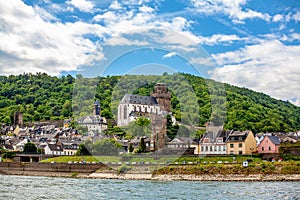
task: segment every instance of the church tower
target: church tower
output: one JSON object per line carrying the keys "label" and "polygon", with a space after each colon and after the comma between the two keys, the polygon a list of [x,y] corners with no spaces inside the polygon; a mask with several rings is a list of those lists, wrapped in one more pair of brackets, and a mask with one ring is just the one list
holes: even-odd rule
{"label": "church tower", "polygon": [[93,111],[93,115],[100,115],[100,103],[97,99],[94,103]]}
{"label": "church tower", "polygon": [[171,94],[168,90],[166,84],[162,83],[157,83],[154,88],[154,92],[150,94],[152,95],[151,96],[155,97],[158,103],[164,111],[171,112]]}

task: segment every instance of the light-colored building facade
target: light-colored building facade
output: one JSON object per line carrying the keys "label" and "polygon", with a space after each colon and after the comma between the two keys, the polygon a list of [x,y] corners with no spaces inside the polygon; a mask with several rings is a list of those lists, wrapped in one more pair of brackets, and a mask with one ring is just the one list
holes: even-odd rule
{"label": "light-colored building facade", "polygon": [[273,136],[265,135],[264,137],[258,146],[258,153],[262,153],[263,154],[267,153],[278,154],[279,152],[280,141],[278,137],[277,136]]}
{"label": "light-colored building facade", "polygon": [[152,114],[162,115],[162,111],[160,106],[154,97],[150,96],[143,96],[130,94],[126,94],[123,98],[119,104],[118,109],[118,118],[117,122],[119,127],[126,126],[131,122],[136,120],[139,117],[144,117],[150,119]]}
{"label": "light-colored building facade", "polygon": [[199,154],[202,155],[222,155],[227,154],[227,147],[226,140],[228,136],[232,131],[226,131],[221,129],[221,130],[208,131],[201,139],[199,143],[200,147],[200,151]]}
{"label": "light-colored building facade", "polygon": [[256,140],[252,132],[253,131],[235,131],[231,133],[230,133],[227,139],[227,154],[236,155],[249,155],[257,151]]}

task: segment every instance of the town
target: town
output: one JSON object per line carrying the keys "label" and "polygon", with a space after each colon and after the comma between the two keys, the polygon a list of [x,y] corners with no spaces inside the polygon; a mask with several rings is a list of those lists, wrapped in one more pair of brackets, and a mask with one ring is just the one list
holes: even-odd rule
{"label": "town", "polygon": [[[216,126],[211,122],[207,122],[205,127],[197,127],[203,134],[197,138],[187,137],[178,134],[171,138],[167,135],[167,119],[169,116],[169,123],[174,126],[179,124],[172,115],[171,108],[171,94],[164,83],[157,83],[153,91],[150,96],[146,96],[126,94],[120,102],[118,106],[118,110],[117,119],[112,123],[110,119],[100,116],[101,110],[101,103],[96,99],[93,105],[93,114],[81,117],[76,121],[77,127],[72,127],[73,119],[66,119],[62,121],[53,121],[31,122],[24,125],[22,112],[16,112],[14,115],[14,123],[10,126],[3,124],[1,128],[0,146],[2,153],[2,161],[8,157],[12,157],[14,161],[31,162],[37,162],[41,160],[56,156],[95,155],[116,155],[138,153],[153,153],[163,155],[173,155],[204,156],[249,155],[260,154],[265,159],[270,161],[283,159],[283,155],[300,156],[300,151],[298,146],[289,145],[299,143],[300,137],[300,131],[285,133],[280,132],[264,133],[254,133],[250,130],[224,130],[222,126]],[[138,126],[136,122],[144,120],[146,124],[139,131],[139,135],[132,138],[128,138],[124,137],[124,131],[131,124]],[[89,148],[87,141],[94,143],[101,143],[101,141],[107,141],[112,143],[112,146],[107,146],[96,152],[91,146]],[[109,131],[107,130],[119,130],[119,132]],[[180,128],[176,130],[180,133]]]}

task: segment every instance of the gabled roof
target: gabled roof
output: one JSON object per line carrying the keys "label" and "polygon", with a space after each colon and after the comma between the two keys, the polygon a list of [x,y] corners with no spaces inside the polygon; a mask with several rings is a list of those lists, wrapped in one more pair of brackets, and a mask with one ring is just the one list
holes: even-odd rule
{"label": "gabled roof", "polygon": [[158,105],[158,103],[155,97],[149,96],[134,95],[132,94],[126,94],[123,98],[121,102],[122,103],[140,104],[143,105]]}
{"label": "gabled roof", "polygon": [[280,143],[280,141],[278,137],[276,136],[265,136],[268,137],[271,142],[276,145],[279,145]]}
{"label": "gabled roof", "polygon": [[[227,139],[227,142],[241,142],[245,141],[248,136],[250,132],[251,131],[234,131],[230,133]],[[234,138],[234,140],[230,139],[233,138]]]}
{"label": "gabled roof", "polygon": [[55,144],[48,144],[48,148],[49,147],[51,151],[63,151],[63,147],[61,145]]}

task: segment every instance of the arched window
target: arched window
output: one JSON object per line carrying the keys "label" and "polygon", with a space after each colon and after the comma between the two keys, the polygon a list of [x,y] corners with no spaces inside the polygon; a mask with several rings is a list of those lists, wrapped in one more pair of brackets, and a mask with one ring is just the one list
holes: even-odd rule
{"label": "arched window", "polygon": [[127,119],[127,107],[128,106],[124,105],[123,112],[123,118],[126,119]]}

